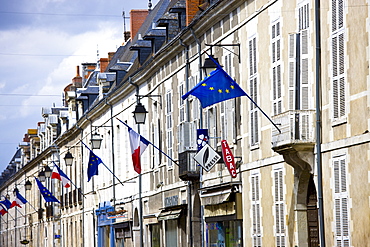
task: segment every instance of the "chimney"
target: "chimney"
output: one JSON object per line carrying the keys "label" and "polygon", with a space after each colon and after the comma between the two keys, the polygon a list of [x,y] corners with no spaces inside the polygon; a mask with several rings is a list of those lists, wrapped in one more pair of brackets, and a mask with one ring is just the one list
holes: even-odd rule
{"label": "chimney", "polygon": [[138,32],[139,28],[141,27],[145,20],[148,15],[148,10],[131,10],[130,13],[130,22],[131,38],[132,41]]}
{"label": "chimney", "polygon": [[76,68],[76,76],[72,79],[72,83],[75,88],[81,88],[82,86],[82,77],[80,75],[80,70],[78,65]]}
{"label": "chimney", "polygon": [[115,52],[108,52],[108,62],[109,64],[112,60],[115,54]]}
{"label": "chimney", "polygon": [[201,3],[201,0],[186,0],[186,26],[188,26],[196,15],[196,14],[199,10],[198,6],[199,7]]}
{"label": "chimney", "polygon": [[105,72],[109,62],[108,63],[108,58],[100,58],[100,72]]}

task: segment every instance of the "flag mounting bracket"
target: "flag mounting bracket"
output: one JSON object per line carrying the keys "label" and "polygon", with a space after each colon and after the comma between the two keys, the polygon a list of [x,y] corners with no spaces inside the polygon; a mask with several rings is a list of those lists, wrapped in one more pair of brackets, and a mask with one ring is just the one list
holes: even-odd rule
{"label": "flag mounting bracket", "polygon": [[[236,43],[238,44],[205,44],[206,46],[210,46],[211,48],[211,55],[212,53],[212,49],[214,46],[223,48],[224,49],[232,53],[238,57],[239,64],[241,61],[240,54],[241,56],[240,49],[240,43]],[[236,47],[234,46],[238,47],[238,53],[236,53],[233,51],[225,47]]]}

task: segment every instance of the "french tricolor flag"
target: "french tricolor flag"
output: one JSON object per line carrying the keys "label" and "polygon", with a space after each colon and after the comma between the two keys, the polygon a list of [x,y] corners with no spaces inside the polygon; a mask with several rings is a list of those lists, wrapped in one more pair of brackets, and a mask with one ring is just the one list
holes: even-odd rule
{"label": "french tricolor flag", "polygon": [[8,212],[5,207],[1,204],[0,205],[1,210],[0,208],[0,214],[3,216]]}
{"label": "french tricolor flag", "polygon": [[53,169],[51,178],[60,180],[65,188],[69,188],[71,186],[70,184],[70,180],[66,174],[55,164]]}
{"label": "french tricolor flag", "polygon": [[17,190],[16,188],[15,197],[11,204],[10,208],[17,206],[20,208],[22,208],[21,204],[22,205],[23,205],[27,203],[28,201],[19,193],[18,189]]}
{"label": "french tricolor flag", "polygon": [[141,155],[145,150],[150,143],[150,142],[133,130],[132,128],[128,127],[129,135],[130,139],[130,143],[132,155],[132,158],[134,169],[139,175],[141,172],[141,163],[140,159]]}

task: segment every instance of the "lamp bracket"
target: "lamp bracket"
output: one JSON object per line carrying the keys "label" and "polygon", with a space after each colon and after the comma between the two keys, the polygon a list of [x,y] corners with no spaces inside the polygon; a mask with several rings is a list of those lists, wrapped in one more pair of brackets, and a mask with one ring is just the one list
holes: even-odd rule
{"label": "lamp bracket", "polygon": [[[240,54],[241,56],[240,49],[240,43],[236,43],[238,44],[205,44],[206,46],[210,46],[211,48],[211,55],[212,53],[212,49],[214,46],[223,48],[224,49],[232,53],[238,57],[239,64],[241,61]],[[229,46],[233,46],[231,47],[237,46],[238,48],[238,53],[236,53],[231,50],[227,48],[225,48],[225,46],[227,47]]]}
{"label": "lamp bracket", "polygon": [[[159,97],[160,99],[159,103],[162,110],[162,95],[153,95],[150,94],[146,95],[137,95],[135,96],[139,98],[139,100],[146,97],[150,98],[155,97]],[[153,101],[158,102],[156,101],[152,99]]]}

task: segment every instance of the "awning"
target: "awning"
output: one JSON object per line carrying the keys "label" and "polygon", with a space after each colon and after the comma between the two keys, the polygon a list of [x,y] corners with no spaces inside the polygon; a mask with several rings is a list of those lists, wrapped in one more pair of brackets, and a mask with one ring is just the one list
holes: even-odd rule
{"label": "awning", "polygon": [[174,210],[170,210],[162,211],[158,216],[158,221],[165,220],[178,219],[180,217],[182,210],[183,209],[178,209]]}
{"label": "awning", "polygon": [[113,224],[113,228],[130,228],[130,222],[126,221],[128,222],[124,222]]}
{"label": "awning", "polygon": [[228,201],[231,193],[232,193],[232,188],[228,188],[228,189],[219,190],[210,192],[204,192],[200,194],[202,205],[211,205],[220,204]]}

